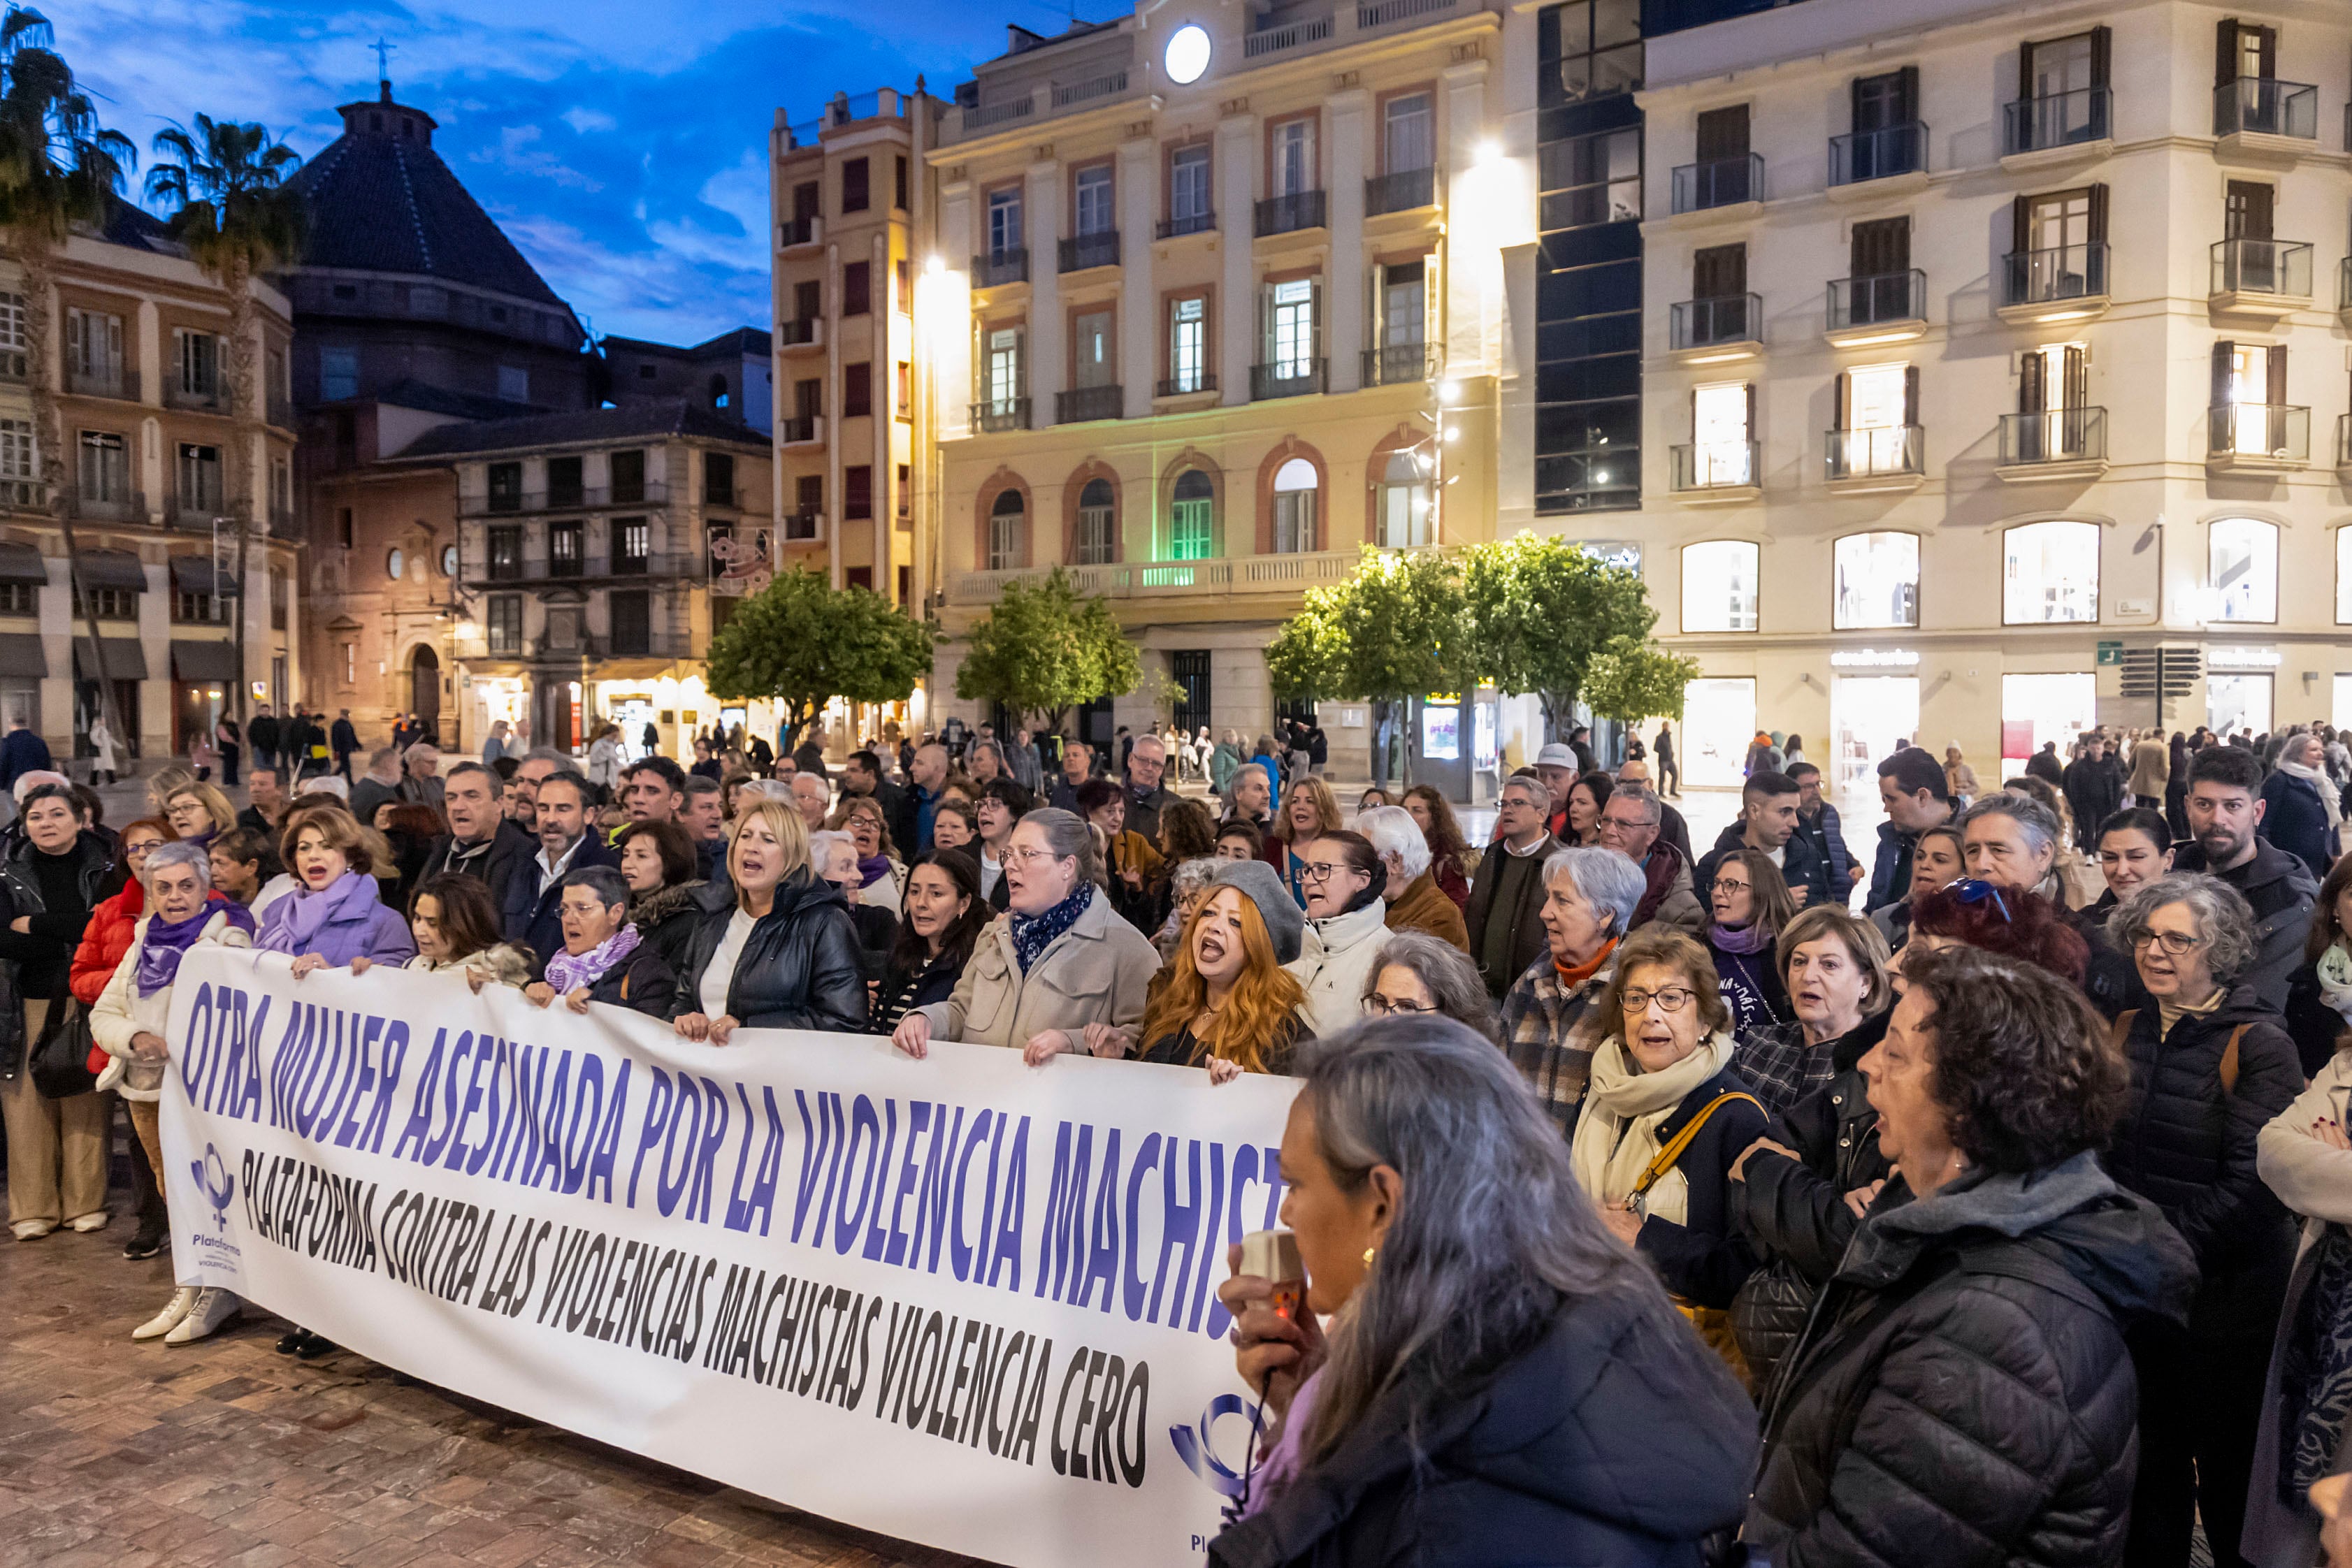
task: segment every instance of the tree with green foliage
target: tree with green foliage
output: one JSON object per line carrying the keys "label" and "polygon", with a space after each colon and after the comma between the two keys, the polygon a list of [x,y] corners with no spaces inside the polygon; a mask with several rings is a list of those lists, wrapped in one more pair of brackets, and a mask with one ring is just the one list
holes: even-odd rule
{"label": "tree with green foliage", "polygon": [[1654,716],[1679,721],[1683,716],[1685,686],[1703,674],[1699,661],[1670,652],[1653,641],[1629,636],[1613,638],[1591,661],[1582,689],[1585,702],[1594,714],[1631,724]]}
{"label": "tree with green foliage", "polygon": [[[1454,566],[1447,557],[1435,551],[1386,552],[1367,546],[1351,575],[1341,582],[1308,591],[1300,613],[1287,620],[1265,654],[1276,693],[1288,700],[1329,699],[1372,702],[1386,714],[1414,697],[1460,687],[1469,669],[1463,595]],[[1410,778],[1410,747],[1405,747],[1405,773]]]}
{"label": "tree with green foliage", "polygon": [[1058,729],[1068,708],[1103,697],[1122,695],[1133,691],[1141,681],[1140,659],[1102,596],[1080,597],[1063,570],[1055,566],[1041,582],[1007,581],[991,612],[972,627],[956,680],[956,695],[962,700],[1003,704],[1024,720],[1035,718],[1047,729]]}
{"label": "tree with green foliage", "polygon": [[1526,534],[1470,549],[1461,568],[1472,675],[1505,692],[1537,695],[1544,713],[1546,738],[1555,738],[1570,726],[1572,708],[1584,691],[1594,660],[1613,640],[1645,640],[1656,618],[1639,571],[1606,564],[1571,540]]}
{"label": "tree with green foliage", "polygon": [[866,705],[904,701],[931,667],[934,637],[931,631],[865,588],[833,589],[824,575],[800,569],[778,575],[765,590],[741,600],[727,624],[711,638],[705,658],[707,684],[722,699],[768,698],[781,705],[785,717],[779,750],[789,755],[804,729],[835,697]]}

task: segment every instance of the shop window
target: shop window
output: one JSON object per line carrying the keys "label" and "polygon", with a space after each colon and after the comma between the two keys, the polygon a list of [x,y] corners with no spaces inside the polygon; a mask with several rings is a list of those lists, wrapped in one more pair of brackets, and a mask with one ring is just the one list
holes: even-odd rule
{"label": "shop window", "polygon": [[1883,531],[1844,536],[1833,543],[1835,630],[1915,629],[1918,624],[1919,538],[1916,534]]}
{"label": "shop window", "polygon": [[2249,518],[2230,518],[2214,521],[2209,528],[2209,585],[2212,597],[2211,620],[2231,622],[2274,622],[2277,619],[2278,570],[2278,530],[2273,524]]}
{"label": "shop window", "polygon": [[1748,541],[1717,540],[1687,546],[1682,552],[1682,629],[1685,633],[1713,632],[1750,632],[1759,630],[1759,547]]}
{"label": "shop window", "polygon": [[2004,536],[2003,617],[2005,625],[2096,622],[2098,615],[2100,535],[2096,524],[2054,520],[2010,528]]}

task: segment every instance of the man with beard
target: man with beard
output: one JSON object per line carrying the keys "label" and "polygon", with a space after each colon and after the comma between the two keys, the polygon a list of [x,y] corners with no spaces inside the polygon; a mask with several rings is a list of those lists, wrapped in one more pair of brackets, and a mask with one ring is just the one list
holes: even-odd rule
{"label": "man with beard", "polygon": [[2284,1008],[2290,974],[2301,965],[2319,889],[2302,860],[2257,835],[2266,808],[2260,795],[2263,772],[2258,757],[2249,749],[2223,745],[2200,750],[2190,762],[2186,809],[2193,841],[2176,849],[2174,871],[2209,873],[2244,895],[2256,918],[2254,960],[2237,976],[2237,983],[2253,987],[2269,1007]]}

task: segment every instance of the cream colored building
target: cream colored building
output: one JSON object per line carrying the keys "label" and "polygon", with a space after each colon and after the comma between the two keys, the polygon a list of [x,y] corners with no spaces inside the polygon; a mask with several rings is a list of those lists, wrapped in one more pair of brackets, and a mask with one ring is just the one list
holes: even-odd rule
{"label": "cream colored building", "polygon": [[[1066,567],[1083,591],[1106,595],[1145,657],[1144,686],[1085,716],[1091,734],[1161,716],[1255,735],[1276,716],[1262,651],[1309,588],[1345,577],[1363,543],[1409,549],[1489,539],[1498,514],[1528,513],[1526,467],[1497,473],[1502,409],[1517,394],[1504,254],[1533,235],[1529,172],[1510,141],[1507,43],[1528,18],[1475,0],[1370,0],[1254,9],[1229,0],[1160,5],[1047,37],[1012,28],[1012,47],[957,92],[929,159],[938,182],[938,241],[917,286],[921,349],[936,380],[940,477],[924,500],[938,534],[942,637],[932,707],[980,723],[991,715],[952,697],[963,633],[1011,581]],[[1326,704],[1321,718],[1343,772],[1364,766],[1364,707]]]}
{"label": "cream colored building", "polygon": [[1869,767],[1902,737],[1962,747],[1982,778],[2089,724],[2152,725],[2179,729],[2352,720],[2352,462],[2347,404],[2347,87],[2352,85],[2352,12],[2336,0],[2288,0],[2251,10],[2164,1],[1814,0],[1650,40],[1647,52],[1643,512],[1588,529],[1640,540],[1663,637],[1705,664],[1684,727],[1686,779],[1731,780],[1755,727],[1798,731],[1838,783],[1869,786]]}

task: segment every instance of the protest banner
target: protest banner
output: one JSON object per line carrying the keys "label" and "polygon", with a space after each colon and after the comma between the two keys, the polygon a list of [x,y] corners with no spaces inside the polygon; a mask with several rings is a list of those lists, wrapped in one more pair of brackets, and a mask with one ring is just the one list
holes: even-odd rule
{"label": "protest banner", "polygon": [[788,1504],[864,1528],[1025,1568],[1197,1562],[1243,1469],[1252,1416],[1214,1294],[1230,1241],[1274,1223],[1283,1191],[1276,1158],[1294,1082],[1255,1075],[1213,1088],[1203,1071],[1065,1057],[1031,1070],[1014,1051],[938,1042],[917,1061],[874,1037],[743,1030],[725,1048],[685,1042],[660,1021],[598,1005],[584,1016],[443,973],[319,971],[296,980],[284,956],[200,946],[182,965],[173,998],[162,1123],[177,1280],[226,1288],[364,1355],[431,1382]]}

